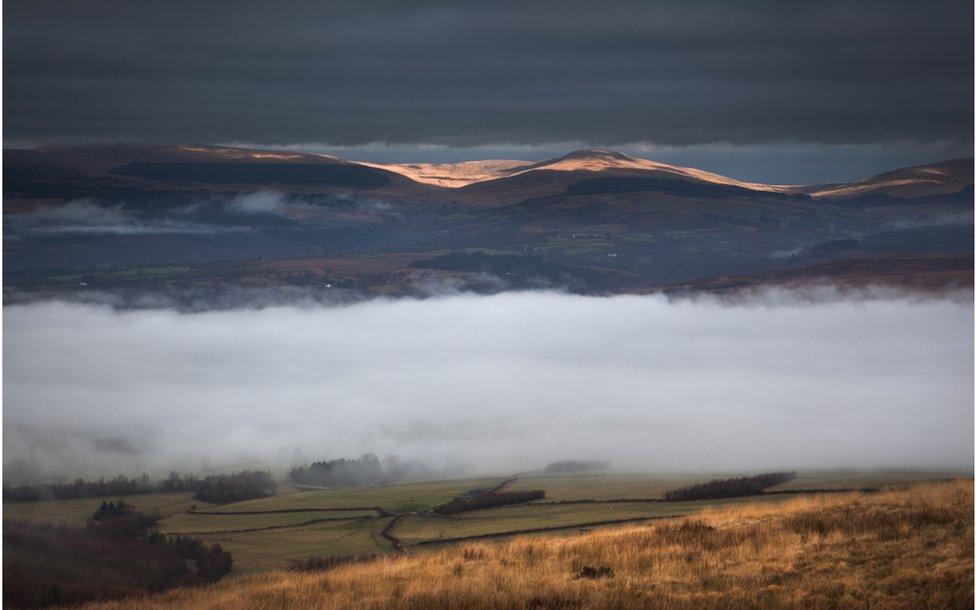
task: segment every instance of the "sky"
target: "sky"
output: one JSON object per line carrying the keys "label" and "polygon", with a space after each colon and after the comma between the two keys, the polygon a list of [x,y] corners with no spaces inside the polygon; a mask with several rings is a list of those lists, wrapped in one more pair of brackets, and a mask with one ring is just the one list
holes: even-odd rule
{"label": "sky", "polygon": [[4,143],[6,147],[91,142],[222,143],[331,151],[349,158],[383,161],[454,161],[488,157],[536,160],[586,146],[607,146],[651,158],[697,166],[746,179],[779,182],[849,180],[901,166],[973,155],[973,4],[964,0],[778,2],[774,1],[538,2],[409,1],[371,2],[170,2],[11,0],[4,7]]}
{"label": "sky", "polygon": [[98,476],[261,466],[281,472],[291,464],[372,453],[421,460],[435,466],[462,463],[481,473],[512,473],[564,459],[601,459],[625,470],[659,472],[731,472],[829,467],[973,467],[973,292],[945,298],[813,290],[805,294],[770,291],[733,303],[706,298],[669,300],[661,296],[584,297],[548,292],[450,295],[422,300],[376,300],[334,307],[311,304],[184,313],[168,309],[120,310],[93,304],[51,302],[4,306],[4,478],[13,482],[53,476]]}

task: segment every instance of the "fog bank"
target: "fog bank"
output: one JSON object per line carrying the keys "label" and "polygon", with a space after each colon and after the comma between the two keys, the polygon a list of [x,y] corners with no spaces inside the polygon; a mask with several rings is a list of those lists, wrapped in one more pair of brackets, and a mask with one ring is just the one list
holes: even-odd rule
{"label": "fog bank", "polygon": [[917,301],[906,297],[809,301],[771,292],[734,305],[711,300],[669,300],[658,296],[584,297],[550,293],[508,293],[491,296],[458,295],[425,300],[373,301],[339,307],[310,306],[186,313],[169,310],[116,311],[104,306],[52,302],[4,307],[4,467],[6,477],[94,476],[256,464],[279,468],[306,460],[358,455],[365,451],[444,463],[465,462],[485,471],[516,471],[560,459],[602,458],[619,467],[653,471],[722,471],[770,468],[973,465],[973,312],[971,298]]}

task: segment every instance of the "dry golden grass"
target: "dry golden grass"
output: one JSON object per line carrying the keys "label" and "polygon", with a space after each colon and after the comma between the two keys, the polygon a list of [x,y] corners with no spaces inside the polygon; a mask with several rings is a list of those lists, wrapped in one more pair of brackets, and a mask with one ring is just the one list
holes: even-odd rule
{"label": "dry golden grass", "polygon": [[[868,495],[850,494],[803,497],[781,503],[746,505],[708,511],[685,518],[569,536],[532,536],[495,544],[472,544],[345,567],[319,574],[271,573],[230,580],[206,589],[173,591],[162,595],[107,604],[102,608],[233,608],[256,609],[313,608],[393,608],[397,609],[480,608],[651,608],[674,609],[723,608],[967,608],[973,607],[973,481],[960,480]],[[595,578],[580,577],[586,567]]]}

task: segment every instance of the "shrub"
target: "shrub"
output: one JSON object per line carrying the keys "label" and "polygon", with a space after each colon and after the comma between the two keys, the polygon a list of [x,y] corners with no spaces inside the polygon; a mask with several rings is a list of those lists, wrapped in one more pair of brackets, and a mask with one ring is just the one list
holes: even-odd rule
{"label": "shrub", "polygon": [[576,575],[577,579],[587,578],[585,579],[609,578],[613,577],[614,571],[608,566],[601,566],[597,567],[589,566],[584,566]]}
{"label": "shrub", "polygon": [[95,535],[117,538],[142,539],[149,539],[150,529],[160,520],[157,514],[147,515],[137,511],[131,504],[127,504],[121,499],[116,502],[103,502],[92,516],[88,524],[88,529]]}
{"label": "shrub", "polygon": [[201,557],[206,552],[203,544],[201,540],[190,536],[179,535],[169,539],[168,543],[170,544],[179,557],[186,559],[191,559],[195,560]]}
{"label": "shrub", "polygon": [[232,557],[230,553],[223,550],[220,544],[213,544],[209,551],[201,554],[197,560],[197,577],[206,582],[215,582],[223,576],[231,571],[233,563]]}

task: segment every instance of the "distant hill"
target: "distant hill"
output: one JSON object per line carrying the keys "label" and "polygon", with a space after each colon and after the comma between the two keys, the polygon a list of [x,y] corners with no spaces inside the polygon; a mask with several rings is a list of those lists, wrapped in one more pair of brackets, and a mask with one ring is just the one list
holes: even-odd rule
{"label": "distant hill", "polygon": [[857,284],[892,283],[894,277],[925,277],[900,284],[922,290],[970,284],[958,261],[973,258],[973,171],[971,158],[900,169],[850,183],[797,186],[747,182],[698,169],[665,164],[605,149],[584,149],[544,161],[489,160],[447,164],[389,164],[349,161],[331,155],[212,146],[151,146],[101,145],[4,151],[4,272],[6,300],[95,290],[134,293],[155,290],[209,292],[246,287],[290,287],[353,299],[376,294],[421,296],[442,286],[487,292],[510,289],[555,288],[586,294],[644,292],[674,287],[713,290],[716,282],[793,283],[815,280],[809,271],[837,261],[858,261]]}
{"label": "distant hill", "polygon": [[[252,149],[205,145],[159,146],[118,145],[63,146],[5,150],[5,167],[44,167],[96,175],[128,176],[167,182],[210,183],[219,172],[219,183],[276,184],[283,186],[330,186],[329,180],[310,177],[317,166],[324,176],[340,167],[361,176],[400,176],[407,179],[394,181],[402,187],[409,182],[439,189],[483,193],[496,190],[504,194],[512,190],[511,185],[532,190],[521,194],[522,199],[537,195],[541,188],[560,193],[567,184],[596,175],[683,180],[687,182],[730,186],[753,191],[809,195],[815,198],[845,198],[881,193],[895,197],[917,197],[953,193],[973,184],[973,159],[958,159],[894,170],[856,182],[809,185],[780,185],[743,181],[695,168],[678,166],[631,156],[613,150],[597,148],[577,150],[556,158],[535,162],[500,159],[492,159],[452,163],[391,163],[357,162],[326,154]],[[289,171],[271,168],[278,165],[302,167]],[[242,175],[248,170],[255,173],[250,177]],[[364,188],[376,186],[368,180]],[[213,165],[210,172],[204,171],[206,165]],[[235,175],[235,166],[242,166]]]}
{"label": "distant hill", "polygon": [[973,158],[962,158],[935,163],[904,168],[880,174],[855,183],[823,185],[804,187],[800,190],[815,197],[841,199],[876,194],[884,194],[892,197],[913,198],[954,193],[973,185]]}

